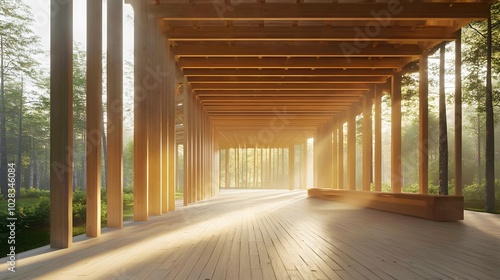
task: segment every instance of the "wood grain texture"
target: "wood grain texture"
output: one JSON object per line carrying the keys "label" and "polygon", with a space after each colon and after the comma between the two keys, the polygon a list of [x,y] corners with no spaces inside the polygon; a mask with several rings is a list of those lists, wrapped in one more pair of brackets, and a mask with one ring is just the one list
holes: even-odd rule
{"label": "wood grain texture", "polygon": [[375,210],[361,208],[338,202],[307,198],[306,191],[235,191],[223,190],[219,196],[183,208],[179,206],[177,211],[139,223],[126,223],[122,230],[104,229],[101,238],[76,241],[72,249],[54,251],[46,247],[30,252],[20,254],[19,269],[15,274],[6,271],[5,259],[0,260],[0,278],[7,279],[233,279],[449,279],[497,279],[500,272],[500,245],[497,236],[500,223],[495,215],[465,211],[465,220],[459,222],[441,223]]}

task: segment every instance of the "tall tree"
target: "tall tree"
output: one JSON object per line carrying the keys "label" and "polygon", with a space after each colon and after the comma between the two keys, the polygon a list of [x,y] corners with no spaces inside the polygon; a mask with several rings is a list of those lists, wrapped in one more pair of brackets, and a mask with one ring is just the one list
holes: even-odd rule
{"label": "tall tree", "polygon": [[445,45],[443,44],[440,49],[440,60],[439,83],[439,194],[444,195],[448,195],[448,147],[447,130],[446,107],[445,82]]}
{"label": "tall tree", "polygon": [[486,212],[494,212],[495,208],[495,181],[494,170],[495,166],[494,157],[494,120],[493,105],[492,82],[492,27],[491,16],[488,17],[487,32],[487,58],[486,81],[486,96],[485,100],[486,124],[486,141],[485,152],[486,168],[485,172],[486,186]]}
{"label": "tall tree", "polygon": [[6,83],[15,79],[19,74],[23,74],[34,80],[37,78],[37,66],[39,65],[35,57],[40,51],[38,43],[39,39],[30,28],[33,22],[33,17],[29,6],[20,1],[1,1],[0,12],[0,93],[0,183],[3,196],[7,196],[7,152],[5,90]]}
{"label": "tall tree", "polygon": [[23,121],[23,102],[24,84],[24,80],[22,77],[21,84],[21,89],[19,101],[18,131],[17,144],[18,148],[17,159],[17,166],[18,168],[16,172],[16,195],[19,196],[20,194],[21,181],[22,165],[21,156],[22,158],[22,143]]}

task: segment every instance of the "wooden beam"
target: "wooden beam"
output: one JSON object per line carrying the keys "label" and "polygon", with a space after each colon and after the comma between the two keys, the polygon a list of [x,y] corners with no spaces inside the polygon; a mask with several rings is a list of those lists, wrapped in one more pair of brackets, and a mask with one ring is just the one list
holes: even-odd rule
{"label": "wooden beam", "polygon": [[[352,57],[403,57],[408,56],[413,57],[422,54],[422,48],[417,44],[389,44],[379,43],[370,45],[363,48],[359,48],[352,42],[345,41],[341,42],[324,42],[318,43],[314,42],[290,45],[288,42],[267,42],[249,43],[247,42],[238,44],[234,43],[230,44],[226,42],[204,42],[200,43],[198,39],[196,42],[176,42],[175,47],[171,48],[175,54],[177,58],[182,57],[281,57],[343,57],[347,56]],[[263,28],[258,28],[262,32]]]}
{"label": "wooden beam", "polygon": [[307,68],[322,69],[332,69],[337,68],[346,69],[367,68],[390,69],[397,69],[402,67],[411,61],[407,58],[378,58],[374,59],[362,58],[352,58],[348,60],[345,58],[332,57],[318,58],[269,58],[269,57],[260,59],[258,58],[212,58],[187,57],[185,58],[180,58],[178,64],[181,69],[192,68],[207,69],[228,68],[249,69],[253,68],[262,69],[268,68],[295,69]]}
{"label": "wooden beam", "polygon": [[330,83],[334,84],[357,83],[386,83],[388,78],[381,76],[359,76],[343,77],[339,76],[325,77],[290,77],[286,76],[282,77],[242,77],[220,76],[198,76],[194,77],[190,77],[188,80],[191,84],[200,83],[261,83],[259,84],[268,83]]}
{"label": "wooden beam", "polygon": [[344,77],[363,76],[382,76],[387,77],[392,75],[396,72],[392,69],[183,69],[183,73],[186,77],[205,76],[220,76],[243,77],[247,76],[252,77],[262,77],[266,76],[273,77],[323,77],[340,76]]}
{"label": "wooden beam", "polygon": [[419,63],[420,67],[419,80],[419,149],[418,147],[419,155],[419,193],[424,194],[428,194],[428,164],[429,160],[428,143],[429,139],[428,134],[428,109],[428,56],[425,52],[420,58]]}
{"label": "wooden beam", "polygon": [[[344,55],[348,55],[352,53],[370,52],[370,47],[363,51],[366,46],[365,42],[395,41],[396,42],[415,43],[425,41],[452,41],[456,37],[452,34],[448,34],[446,27],[427,26],[416,28],[412,26],[392,26],[389,28],[384,28],[380,25],[378,25],[377,33],[373,33],[374,25],[369,28],[367,26],[375,21],[353,27],[349,26],[267,26],[263,28],[256,26],[239,26],[233,27],[205,26],[200,28],[196,28],[191,26],[180,26],[170,27],[165,33],[169,41],[181,42],[218,41],[316,41],[344,42],[341,44],[331,48],[331,52],[343,53]],[[385,48],[378,47],[378,50],[382,50],[386,54],[390,54],[390,49],[395,50],[393,47]]]}
{"label": "wooden beam", "polygon": [[400,72],[393,76],[393,86],[391,98],[391,166],[391,184],[392,192],[401,193],[402,185],[401,145],[401,77],[402,79]]}
{"label": "wooden beam", "polygon": [[86,201],[86,235],[89,237],[96,237],[100,236],[101,230],[101,156],[102,123],[102,24],[102,0],[87,0],[87,101],[87,110],[86,114],[87,118],[87,124],[86,128],[87,132],[87,149],[86,153],[87,157],[87,178]]}
{"label": "wooden beam", "polygon": [[322,90],[341,90],[345,91],[356,90],[354,91],[362,90],[366,90],[370,89],[370,85],[357,83],[347,84],[316,83],[311,84],[309,83],[264,83],[260,84],[256,83],[213,83],[201,84],[196,83],[192,85],[192,89],[196,91],[202,90],[200,91],[218,90],[216,91],[228,90],[232,91],[237,90],[307,90],[305,91],[321,89]]}
{"label": "wooden beam", "polygon": [[150,4],[149,10],[152,15],[166,20],[193,21],[213,20],[217,21],[226,20],[313,20],[317,21],[326,20],[372,21],[377,19],[372,25],[385,26],[396,20],[415,20],[432,19],[439,20],[464,19],[475,19],[479,20],[486,19],[489,14],[489,3],[483,3],[440,3],[401,3],[397,1],[391,1],[387,3],[372,3],[368,5],[357,3],[309,3],[305,4],[289,3],[241,3],[237,5],[232,5],[229,10],[225,5],[219,6],[212,3],[194,4]]}
{"label": "wooden beam", "polygon": [[50,146],[50,243],[52,248],[69,248],[72,244],[72,235],[73,221],[72,217],[73,165],[73,76],[73,51],[72,47],[73,35],[73,1],[71,0],[61,3],[57,0],[51,0],[51,5],[59,8],[55,13],[52,9],[50,27],[51,32],[50,49]]}
{"label": "wooden beam", "polygon": [[107,0],[107,72],[107,153],[107,227],[112,228],[123,228],[123,50],[123,2],[120,0]]}
{"label": "wooden beam", "polygon": [[293,96],[328,97],[358,97],[362,96],[366,94],[366,90],[341,90],[343,89],[335,90],[330,89],[328,90],[320,90],[319,89],[306,91],[307,90],[226,90],[222,91],[210,90],[197,90],[195,93],[197,97],[210,96],[220,96],[227,97],[231,96],[238,97],[247,97],[251,96],[256,97],[289,97]]}
{"label": "wooden beam", "polygon": [[332,133],[332,167],[330,171],[332,174],[332,188],[337,189],[339,188],[338,181],[338,152],[339,154],[338,147],[338,120],[339,119],[335,118],[331,125]]}

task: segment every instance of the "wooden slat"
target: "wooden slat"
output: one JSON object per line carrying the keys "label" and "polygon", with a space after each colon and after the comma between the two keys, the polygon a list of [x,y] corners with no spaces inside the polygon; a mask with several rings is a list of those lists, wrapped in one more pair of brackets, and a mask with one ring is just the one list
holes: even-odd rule
{"label": "wooden slat", "polygon": [[235,90],[307,90],[305,91],[321,89],[322,90],[341,90],[345,91],[356,90],[366,90],[370,89],[370,85],[358,83],[342,84],[320,83],[316,83],[312,84],[308,83],[262,83],[263,84],[255,83],[206,83],[208,84],[200,83],[192,84],[192,89],[196,91],[202,91],[215,90],[219,91],[226,90],[234,91]]}
{"label": "wooden slat", "polygon": [[264,58],[260,59],[256,58],[195,58],[180,58],[178,64],[181,69],[190,68],[212,69],[223,68],[233,68],[244,69],[259,68],[257,69],[274,68],[294,69],[301,68],[328,69],[339,68],[343,69],[369,68],[375,68],[388,69],[401,68],[411,60],[400,58],[385,58],[381,59],[353,58],[352,59],[327,57],[319,59],[315,58]]}
{"label": "wooden slat", "polygon": [[411,20],[434,19],[446,20],[455,19],[486,19],[489,14],[489,3],[455,3],[451,5],[447,3],[410,3],[390,2],[388,3],[372,3],[368,5],[361,3],[327,3],[323,4],[317,3],[300,4],[290,3],[242,3],[230,6],[232,9],[226,9],[224,5],[204,4],[191,5],[187,4],[150,4],[149,10],[152,15],[170,20],[196,21],[209,20],[330,20],[371,20],[381,17],[380,24],[388,24],[392,21],[399,20]]}
{"label": "wooden slat", "polygon": [[183,69],[183,73],[185,77],[200,76],[229,76],[233,77],[250,76],[256,76],[260,77],[267,76],[305,77],[310,76],[313,77],[336,76],[350,77],[353,76],[390,76],[394,74],[394,70],[390,69],[313,69],[288,69],[284,70],[280,69]]}
{"label": "wooden slat", "polygon": [[[276,57],[342,57],[348,55],[351,57],[377,57],[381,56],[388,57],[419,56],[422,52],[421,46],[415,44],[407,44],[397,45],[381,43],[367,46],[363,48],[359,48],[351,42],[331,42],[291,44],[288,42],[265,42],[237,44],[233,43],[229,45],[227,42],[206,42],[200,43],[198,39],[196,42],[176,42],[173,51],[177,57],[265,57],[267,56]],[[169,33],[169,38],[173,35]]]}
{"label": "wooden slat", "polygon": [[221,76],[217,77],[211,76],[200,77],[191,77],[188,79],[191,84],[198,83],[339,83],[343,84],[348,83],[386,83],[387,81],[386,77],[369,76],[347,77],[276,77],[241,77]]}

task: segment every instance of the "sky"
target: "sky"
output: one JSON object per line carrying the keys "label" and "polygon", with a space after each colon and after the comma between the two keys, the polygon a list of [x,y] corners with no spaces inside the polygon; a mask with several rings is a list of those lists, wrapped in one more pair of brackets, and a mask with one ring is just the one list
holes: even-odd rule
{"label": "sky", "polygon": [[[24,0],[22,1],[31,6],[33,15],[36,21],[33,27],[34,32],[40,36],[42,46],[45,51],[49,51],[50,47],[50,0]],[[73,3],[73,18],[74,16],[73,30],[74,42],[80,45],[84,49],[86,49],[86,5],[87,1],[83,0],[75,0]],[[131,52],[133,48],[133,10],[131,6],[125,3],[124,8],[124,51],[127,53]],[[103,0],[103,50],[106,50],[106,2]]]}

